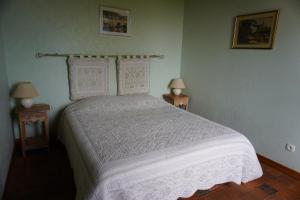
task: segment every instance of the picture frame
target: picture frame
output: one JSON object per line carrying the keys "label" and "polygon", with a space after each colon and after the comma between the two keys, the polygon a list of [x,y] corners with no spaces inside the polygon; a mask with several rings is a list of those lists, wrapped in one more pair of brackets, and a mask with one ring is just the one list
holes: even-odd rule
{"label": "picture frame", "polygon": [[271,11],[263,12],[251,14],[244,15],[240,15],[235,18],[235,22],[233,34],[232,45],[232,49],[273,49],[274,42],[277,26],[279,14],[279,10],[273,10]]}
{"label": "picture frame", "polygon": [[107,7],[101,6],[100,9],[100,33],[102,34],[120,36],[130,36],[130,25],[131,21],[130,16],[130,12],[131,11],[122,9]]}

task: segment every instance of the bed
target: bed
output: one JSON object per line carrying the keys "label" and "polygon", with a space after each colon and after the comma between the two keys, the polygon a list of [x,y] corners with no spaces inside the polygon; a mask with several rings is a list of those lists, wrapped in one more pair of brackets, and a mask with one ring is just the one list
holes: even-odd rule
{"label": "bed", "polygon": [[157,98],[147,95],[138,95],[114,96],[103,96],[91,97],[72,104],[65,109],[61,122],[61,139],[66,147],[74,173],[74,177],[77,190],[76,199],[97,200],[174,200],[180,197],[190,197],[197,189],[208,189],[217,184],[232,182],[239,184],[248,182],[262,176],[262,170],[253,147],[246,137],[231,129],[186,111],[177,108]]}

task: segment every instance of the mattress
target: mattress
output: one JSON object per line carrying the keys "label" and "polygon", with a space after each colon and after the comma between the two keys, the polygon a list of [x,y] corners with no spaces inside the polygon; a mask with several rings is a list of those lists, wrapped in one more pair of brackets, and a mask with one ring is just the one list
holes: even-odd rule
{"label": "mattress", "polygon": [[65,109],[61,122],[61,133],[60,137],[66,147],[74,173],[75,182],[77,190],[76,199],[97,200],[174,200],[180,197],[189,197],[198,189],[208,189],[217,184],[228,182],[245,183],[262,176],[262,170],[253,147],[247,138],[241,134],[229,128],[208,120],[192,113],[179,109],[159,99],[148,95],[130,95],[128,96],[103,96],[93,97],[74,103]]}

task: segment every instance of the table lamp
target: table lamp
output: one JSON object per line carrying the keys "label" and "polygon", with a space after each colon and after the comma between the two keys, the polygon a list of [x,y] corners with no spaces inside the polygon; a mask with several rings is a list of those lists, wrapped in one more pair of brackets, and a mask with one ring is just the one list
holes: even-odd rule
{"label": "table lamp", "polygon": [[12,95],[14,98],[18,98],[21,99],[21,103],[25,108],[29,108],[31,107],[33,103],[33,99],[32,98],[37,96],[39,95],[37,91],[34,87],[31,82],[19,82]]}
{"label": "table lamp", "polygon": [[170,85],[170,89],[171,87],[173,92],[175,95],[180,95],[182,91],[182,89],[186,88],[186,87],[182,79],[178,78],[177,79],[173,79]]}

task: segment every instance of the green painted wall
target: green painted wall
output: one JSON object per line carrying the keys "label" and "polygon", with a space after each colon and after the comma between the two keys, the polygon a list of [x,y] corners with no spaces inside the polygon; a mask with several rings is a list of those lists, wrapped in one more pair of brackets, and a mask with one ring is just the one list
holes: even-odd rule
{"label": "green painted wall", "polygon": [[[25,80],[32,81],[41,95],[35,101],[48,103],[53,106],[52,118],[61,108],[70,103],[69,94],[67,68],[64,58],[49,58],[35,59],[36,52],[79,53],[120,54],[165,54],[165,59],[153,59],[151,69],[151,95],[160,96],[167,91],[167,87],[170,80],[175,77],[179,77],[180,73],[184,4],[184,0],[91,0],[87,1],[83,0],[32,0],[28,1],[16,0],[9,0],[4,13],[4,28],[5,52],[9,84],[10,88],[17,82]],[[99,5],[129,9],[132,17],[132,37],[125,37],[101,35],[99,31]],[[110,94],[116,94],[116,75],[113,59],[110,71]]]}
{"label": "green painted wall", "polygon": [[[181,74],[188,86],[187,93],[191,95],[191,111],[240,131],[250,139],[258,152],[274,160],[282,163],[300,172],[300,67],[300,28],[299,24],[300,16],[300,0],[276,0],[268,1],[254,0],[250,1],[232,0],[225,1],[219,0],[185,0],[185,7],[183,47]],[[235,15],[271,10],[280,9],[280,15],[274,50],[239,50],[230,48]],[[288,142],[296,145],[296,153],[290,153],[284,150],[285,146]]]}
{"label": "green painted wall", "polygon": [[11,122],[10,114],[9,93],[5,63],[4,53],[3,52],[4,44],[2,38],[2,21],[1,14],[3,6],[0,1],[0,199],[1,199],[8,171],[13,149],[13,138]]}

